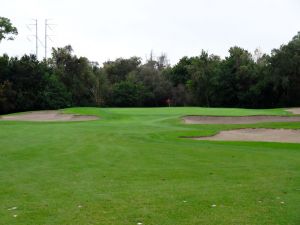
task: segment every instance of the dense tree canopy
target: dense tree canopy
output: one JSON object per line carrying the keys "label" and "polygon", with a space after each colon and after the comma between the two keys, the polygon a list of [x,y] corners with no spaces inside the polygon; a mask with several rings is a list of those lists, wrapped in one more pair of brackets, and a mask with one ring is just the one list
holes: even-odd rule
{"label": "dense tree canopy", "polygon": [[139,57],[133,57],[126,59],[122,58],[106,62],[100,67],[97,63],[91,62],[86,57],[78,57],[74,54],[71,46],[53,49],[52,57],[43,61],[38,61],[34,55],[26,55],[20,58],[11,57],[4,55],[0,57],[0,114],[19,111],[45,109],[54,109],[75,106],[94,106],[137,107],[178,106],[239,107],[259,108],[300,106],[300,32],[289,43],[273,50],[270,56],[257,51],[253,54],[239,47],[233,47],[229,49],[229,56],[223,59],[215,55],[210,55],[203,50],[199,56],[193,57],[183,57],[175,66],[170,66],[165,54],[155,58],[151,56],[144,64]]}

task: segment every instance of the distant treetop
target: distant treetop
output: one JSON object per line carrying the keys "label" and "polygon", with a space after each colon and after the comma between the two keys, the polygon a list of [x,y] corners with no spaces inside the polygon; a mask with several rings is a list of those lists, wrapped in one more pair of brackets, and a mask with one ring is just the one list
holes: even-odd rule
{"label": "distant treetop", "polygon": [[0,42],[4,39],[9,40],[13,40],[15,35],[19,34],[18,33],[17,28],[13,26],[10,20],[10,19],[4,17],[0,17]]}

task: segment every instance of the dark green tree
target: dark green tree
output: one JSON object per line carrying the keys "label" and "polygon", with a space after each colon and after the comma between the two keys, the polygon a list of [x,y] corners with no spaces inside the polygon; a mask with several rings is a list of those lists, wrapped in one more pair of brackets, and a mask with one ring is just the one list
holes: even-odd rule
{"label": "dark green tree", "polygon": [[141,63],[141,59],[137,57],[132,57],[128,59],[126,59],[120,58],[114,61],[109,61],[104,63],[103,68],[104,72],[109,80],[112,84],[122,81],[126,80],[126,77],[130,72],[138,70],[138,66],[139,67]]}
{"label": "dark green tree", "polygon": [[55,72],[59,78],[64,84],[67,89],[71,94],[72,100],[72,105],[80,106],[93,105],[95,104],[95,100],[93,92],[96,80],[96,78],[93,69],[93,65],[87,58],[83,57],[79,57],[79,58],[75,55],[73,55],[73,50],[71,46],[67,46],[63,48],[53,49],[52,58],[50,63]]}
{"label": "dark green tree", "polygon": [[17,28],[13,26],[10,20],[10,19],[4,17],[0,17],[0,43],[3,40],[13,40],[15,35],[19,34],[18,33]]}
{"label": "dark green tree", "polygon": [[277,98],[276,100],[279,104],[279,106],[300,106],[300,31],[287,45],[283,45],[278,49],[274,49],[270,58],[270,76],[272,76],[273,85],[275,94]]}
{"label": "dark green tree", "polygon": [[215,84],[216,80],[214,79],[219,75],[220,71],[220,65],[221,61],[219,57],[213,55],[209,56],[207,52],[202,51],[201,56],[192,58],[191,65],[188,66],[188,70],[191,77],[187,85],[193,97],[193,101],[196,105],[201,106],[205,106],[209,107],[215,104],[213,102],[217,88]]}
{"label": "dark green tree", "polygon": [[144,93],[144,88],[141,84],[133,82],[129,80],[125,80],[120,82],[113,85],[112,92],[112,97],[110,101],[110,104],[114,106],[121,107],[133,107],[142,106],[142,97]]}

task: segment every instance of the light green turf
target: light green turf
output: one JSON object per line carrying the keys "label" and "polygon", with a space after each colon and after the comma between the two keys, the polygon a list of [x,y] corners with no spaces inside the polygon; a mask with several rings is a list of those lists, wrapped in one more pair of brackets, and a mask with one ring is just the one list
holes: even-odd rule
{"label": "light green turf", "polygon": [[[199,141],[177,138],[183,136],[210,135],[225,129],[248,127],[292,128],[300,130],[300,123],[271,123],[251,125],[184,125],[179,118],[184,115],[225,115],[229,116],[252,115],[291,115],[282,109],[265,110],[181,108],[121,109],[74,108],[63,110],[67,113],[91,114],[100,116],[102,120],[85,122],[22,122],[0,121],[0,225],[18,224],[23,225],[113,225],[135,225],[140,222],[146,225],[300,225],[300,144],[237,142],[219,142]],[[15,206],[16,210],[7,210]]]}

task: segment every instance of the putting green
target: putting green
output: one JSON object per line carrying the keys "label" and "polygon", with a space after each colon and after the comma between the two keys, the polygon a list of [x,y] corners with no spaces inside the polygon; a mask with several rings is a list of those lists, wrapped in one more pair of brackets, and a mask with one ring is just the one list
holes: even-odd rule
{"label": "putting green", "polygon": [[229,130],[243,128],[275,128],[300,129],[300,122],[261,123],[257,124],[205,124],[184,124],[180,118],[187,115],[225,116],[278,115],[292,115],[283,109],[260,110],[196,108],[183,108],[115,109],[81,108],[65,109],[67,113],[99,116],[102,120],[78,122],[42,122],[0,121],[0,224],[35,224],[62,224],[73,225],[79,224],[128,225],[141,223],[145,225],[194,225],[198,224],[213,225],[298,225],[300,221],[299,211],[300,199],[300,144],[275,143],[194,141],[177,137],[212,135],[222,130]]}

